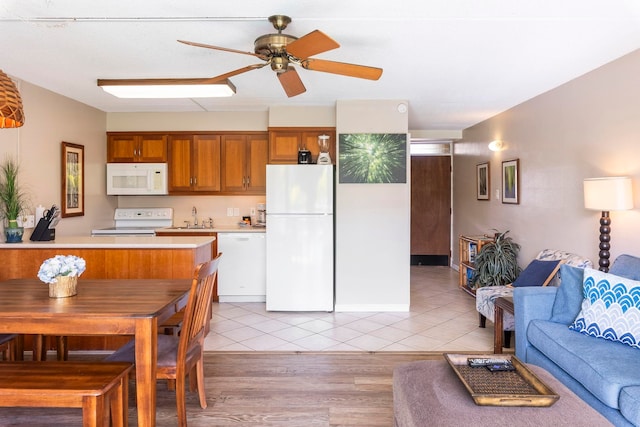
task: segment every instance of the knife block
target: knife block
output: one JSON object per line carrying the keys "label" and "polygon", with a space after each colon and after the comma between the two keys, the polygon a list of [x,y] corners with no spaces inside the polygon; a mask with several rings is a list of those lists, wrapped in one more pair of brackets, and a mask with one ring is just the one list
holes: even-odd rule
{"label": "knife block", "polygon": [[50,226],[51,221],[43,217],[39,221],[37,225],[31,235],[30,240],[33,241],[48,241],[55,240],[55,229],[49,229],[49,224]]}

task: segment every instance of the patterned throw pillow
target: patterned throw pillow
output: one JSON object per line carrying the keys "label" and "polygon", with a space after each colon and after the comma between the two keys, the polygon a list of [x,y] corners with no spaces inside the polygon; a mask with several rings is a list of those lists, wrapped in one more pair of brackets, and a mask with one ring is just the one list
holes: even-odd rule
{"label": "patterned throw pillow", "polygon": [[584,272],[583,281],[583,290],[584,298],[580,312],[569,328],[585,334],[613,341],[618,341],[640,350],[640,282],[587,268]]}

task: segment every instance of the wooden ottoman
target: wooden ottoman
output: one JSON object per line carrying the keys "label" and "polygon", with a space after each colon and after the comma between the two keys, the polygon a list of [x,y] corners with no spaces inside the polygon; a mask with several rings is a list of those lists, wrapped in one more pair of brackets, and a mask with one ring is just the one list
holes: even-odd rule
{"label": "wooden ottoman", "polygon": [[532,365],[527,365],[538,377],[560,397],[556,403],[548,407],[521,407],[477,406],[468,392],[449,364],[444,359],[440,361],[420,361],[403,364],[394,369],[393,378],[393,391],[394,419],[396,427],[422,427],[432,425],[440,427],[479,426],[507,426],[530,427],[551,426],[584,427],[611,426],[610,422],[542,368]]}

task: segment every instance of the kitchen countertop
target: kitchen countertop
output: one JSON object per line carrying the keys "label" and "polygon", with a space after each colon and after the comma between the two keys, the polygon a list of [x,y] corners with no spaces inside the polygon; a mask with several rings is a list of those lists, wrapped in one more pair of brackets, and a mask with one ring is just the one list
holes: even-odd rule
{"label": "kitchen countertop", "polygon": [[130,236],[57,236],[55,240],[51,241],[35,241],[25,240],[21,243],[0,243],[0,249],[30,249],[53,248],[102,248],[106,249],[123,248],[149,248],[172,249],[194,249],[209,244],[217,238],[210,236],[170,236],[162,237],[156,236],[152,237]]}
{"label": "kitchen countertop", "polygon": [[240,225],[219,225],[212,228],[196,228],[176,227],[162,228],[156,229],[156,232],[171,233],[183,233],[187,232],[192,233],[205,233],[209,232],[222,233],[234,233],[238,232],[243,233],[247,232],[250,233],[265,233],[267,227],[238,226]]}

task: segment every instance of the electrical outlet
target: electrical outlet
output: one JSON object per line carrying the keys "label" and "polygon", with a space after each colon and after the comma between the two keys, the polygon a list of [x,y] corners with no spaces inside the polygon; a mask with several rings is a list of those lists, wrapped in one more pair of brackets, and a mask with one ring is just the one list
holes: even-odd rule
{"label": "electrical outlet", "polygon": [[500,189],[496,189],[495,192],[495,194],[496,200],[500,200]]}
{"label": "electrical outlet", "polygon": [[227,216],[233,216],[233,208],[227,208]]}
{"label": "electrical outlet", "polygon": [[240,212],[239,208],[233,208],[233,216],[240,216]]}
{"label": "electrical outlet", "polygon": [[253,206],[251,209],[250,207],[250,216],[254,217],[256,214],[256,210]]}
{"label": "electrical outlet", "polygon": [[21,226],[25,228],[34,228],[35,226],[35,215],[25,215],[21,217],[18,217],[18,226]]}

